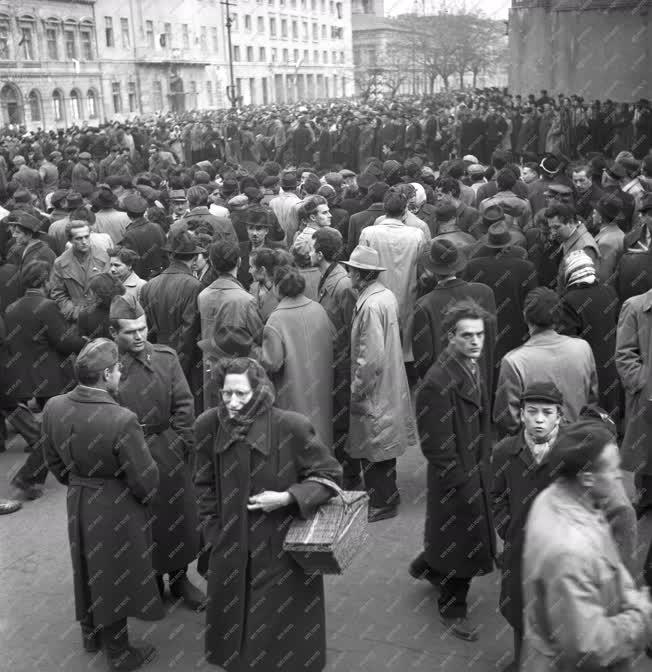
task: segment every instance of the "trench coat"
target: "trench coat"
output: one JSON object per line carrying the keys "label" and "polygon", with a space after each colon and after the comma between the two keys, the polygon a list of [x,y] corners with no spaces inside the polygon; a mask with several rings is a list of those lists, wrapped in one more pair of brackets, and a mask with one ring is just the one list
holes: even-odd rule
{"label": "trench coat", "polygon": [[199,550],[197,508],[191,479],[190,458],[193,442],[194,409],[192,396],[175,352],[170,347],[146,343],[144,351],[136,355],[125,353],[121,356],[123,367],[118,396],[120,403],[136,414],[145,434],[147,445],[158,467],[160,481],[157,496],[152,500],[154,549],[152,562],[155,571],[160,574],[172,573],[184,568],[194,560]]}
{"label": "trench coat", "polygon": [[635,661],[649,642],[649,633],[652,625],[646,600],[636,588],[631,576],[619,558],[611,532],[601,510],[589,508],[574,495],[563,481],[556,481],[536,498],[530,510],[526,529],[523,559],[525,639],[521,667],[522,672],[573,672],[583,669],[599,672],[628,672],[635,669]]}
{"label": "trench coat", "polygon": [[615,359],[616,367],[625,391],[625,435],[621,444],[622,468],[629,471],[637,471],[643,468],[643,473],[648,474],[652,473],[652,443],[649,436],[652,431],[652,422],[650,418],[652,393],[652,378],[649,371],[652,363],[652,289],[644,294],[630,298],[623,304],[617,326]]}
{"label": "trench coat", "polygon": [[145,620],[158,620],[165,615],[152,569],[149,501],[158,486],[158,469],[146,445],[142,430],[135,415],[118,404],[108,392],[78,385],[72,392],[53,398],[45,405],[42,422],[45,460],[57,480],[68,487],[67,507],[70,548],[72,559],[76,620],[87,620],[90,613],[94,627],[107,626],[120,619],[134,617]]}
{"label": "trench coat", "polygon": [[301,413],[309,418],[320,440],[331,450],[333,441],[332,426],[333,350],[335,335],[335,329],[323,307],[302,295],[292,298],[284,296],[269,317],[263,329],[262,348],[262,363],[270,374],[276,389],[276,404],[280,408]]}
{"label": "trench coat", "polygon": [[[232,672],[267,672],[278,669],[318,672],[325,666],[326,641],[323,580],[320,575],[307,575],[282,548],[285,534],[294,516],[306,518],[333,495],[322,484],[305,481],[309,476],[325,478],[340,484],[341,468],[327,447],[318,439],[310,422],[302,415],[273,408],[256,417],[244,438],[233,441],[220,426],[217,409],[209,409],[198,418],[195,427],[196,460],[194,477],[204,537],[211,546],[208,580],[205,643],[207,660]],[[294,496],[295,504],[269,513],[247,510],[248,497],[265,490],[288,491]]]}
{"label": "trench coat", "polygon": [[70,247],[54,261],[50,279],[51,285],[50,296],[57,304],[65,319],[70,322],[76,321],[81,307],[92,304],[89,282],[93,277],[109,270],[109,257],[104,253],[92,247],[83,265]]}
{"label": "trench coat", "polygon": [[361,292],[355,306],[351,331],[351,390],[348,453],[352,458],[362,458],[374,463],[397,458],[412,447],[417,446],[417,434],[409,387],[406,375],[401,345],[397,302],[395,295],[379,281],[374,281]]}
{"label": "trench coat", "polygon": [[422,451],[428,462],[426,518],[424,541],[425,558],[429,566],[443,575],[453,572],[461,579],[492,572],[495,544],[490,498],[491,476],[491,438],[490,407],[486,384],[481,374],[474,380],[464,364],[447,347],[427,373],[417,394],[417,418]]}

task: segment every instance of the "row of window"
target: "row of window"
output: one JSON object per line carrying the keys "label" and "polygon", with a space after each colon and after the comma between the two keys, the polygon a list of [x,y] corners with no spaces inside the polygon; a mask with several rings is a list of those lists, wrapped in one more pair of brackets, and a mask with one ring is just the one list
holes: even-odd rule
{"label": "row of window", "polygon": [[[320,64],[320,52],[316,50],[313,51],[313,57],[311,62],[310,57],[310,52],[304,49],[302,57],[299,50],[295,49],[293,52],[293,60],[296,65],[301,59],[302,65],[316,65]],[[331,51],[331,64],[345,63],[345,56],[343,51],[339,52]],[[234,62],[241,62],[243,54],[239,45],[233,45],[233,58]],[[254,47],[248,46],[245,53],[246,58],[244,62],[255,62],[255,58]],[[259,47],[258,52],[258,62],[267,62],[267,52],[265,47]],[[290,51],[287,49],[283,49],[281,63],[286,64],[290,63]],[[271,63],[278,63],[278,48],[271,48]],[[322,64],[327,65],[329,62],[328,58],[329,52],[325,50],[322,53]]]}
{"label": "row of window", "polygon": [[[46,58],[51,61],[67,60],[74,59],[90,61],[95,59],[93,40],[93,25],[89,22],[78,24],[73,21],[62,22],[56,19],[49,19],[42,22],[40,31],[36,21],[28,17],[21,17],[16,20],[17,30],[13,31],[10,19],[0,14],[0,60],[20,59],[30,61]],[[42,38],[45,42],[45,51],[42,46]]]}
{"label": "row of window", "polygon": [[[288,7],[292,9],[300,9],[307,12],[309,4],[311,12],[316,12],[318,8],[318,0],[267,0],[267,5],[270,7],[280,6],[281,8]],[[333,0],[328,1],[328,9],[331,15],[337,15],[338,19],[342,19],[343,3]],[[321,13],[326,13],[327,8],[327,4],[326,0],[319,0],[319,6]],[[257,0],[257,5],[264,5],[266,0]]]}
{"label": "row of window", "polygon": [[[51,103],[54,120],[58,122],[65,122],[68,113],[70,122],[81,121],[84,117],[84,102],[86,106],[86,118],[93,119],[98,117],[98,97],[95,90],[89,89],[84,100],[81,91],[74,89],[70,91],[67,102],[61,89],[55,89],[51,95]],[[32,89],[27,98],[27,103],[30,113],[31,122],[41,122],[43,118],[43,105],[41,95],[38,90]]]}
{"label": "row of window", "polygon": [[[307,42],[312,36],[312,40],[324,39],[329,39],[329,27],[325,24],[321,24],[321,33],[319,23],[314,22],[310,25],[308,21],[301,21],[301,39]],[[289,24],[288,19],[282,18],[280,21],[280,34],[282,38],[290,38],[289,26],[291,29],[291,35],[293,39],[299,40],[299,22],[293,19]],[[271,37],[278,37],[278,21],[276,17],[269,17],[269,33]],[[343,27],[335,26],[330,26],[330,39],[343,39],[344,33]],[[253,28],[253,21],[251,15],[243,15],[244,21],[244,32],[252,32]],[[257,17],[256,28],[257,33],[261,34],[265,34],[265,17]],[[236,32],[240,32],[240,26],[239,19],[237,14],[232,14],[232,27]]]}

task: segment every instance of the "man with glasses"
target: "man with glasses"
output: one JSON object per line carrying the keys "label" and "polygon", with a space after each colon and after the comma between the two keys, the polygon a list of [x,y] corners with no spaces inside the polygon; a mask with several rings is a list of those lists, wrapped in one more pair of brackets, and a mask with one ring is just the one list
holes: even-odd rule
{"label": "man with glasses", "polygon": [[164,595],[164,575],[168,575],[171,595],[193,610],[202,609],[205,595],[188,580],[187,567],[196,557],[199,550],[199,539],[197,513],[189,463],[193,442],[194,400],[175,351],[167,346],[149,343],[146,317],[143,309],[132,295],[114,297],[110,310],[110,332],[119,349],[123,370],[117,393],[120,403],[136,414],[145,434],[147,445],[153,456],[159,470],[160,480],[158,495],[152,502],[154,520],[152,528],[154,545],[153,566],[161,596]]}

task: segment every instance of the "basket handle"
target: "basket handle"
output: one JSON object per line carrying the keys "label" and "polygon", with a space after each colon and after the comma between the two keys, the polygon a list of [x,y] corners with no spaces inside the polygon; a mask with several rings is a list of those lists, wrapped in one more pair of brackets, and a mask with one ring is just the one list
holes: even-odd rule
{"label": "basket handle", "polygon": [[335,492],[335,496],[339,496],[344,504],[346,504],[344,497],[344,492],[341,487],[332,480],[316,476],[311,476],[306,478],[304,482],[309,481],[318,483],[330,489]]}

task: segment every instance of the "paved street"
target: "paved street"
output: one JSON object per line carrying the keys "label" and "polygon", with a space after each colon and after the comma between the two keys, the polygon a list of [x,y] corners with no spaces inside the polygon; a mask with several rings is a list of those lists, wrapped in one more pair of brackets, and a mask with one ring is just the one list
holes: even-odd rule
{"label": "paved street", "polygon": [[[371,525],[369,546],[345,576],[326,579],[329,672],[390,672],[407,671],[493,672],[505,666],[511,655],[511,632],[496,612],[499,573],[474,581],[470,598],[477,619],[484,625],[479,643],[467,644],[444,634],[436,615],[435,593],[428,585],[412,580],[406,572],[407,565],[420,546],[423,520],[425,470],[423,460],[415,453],[400,459],[402,506],[399,518]],[[109,669],[103,655],[92,656],[81,651],[79,629],[74,619],[70,560],[66,533],[65,490],[49,476],[44,498],[27,504],[20,512],[0,519],[0,672],[77,672]],[[172,610],[164,621],[152,624],[129,621],[134,639],[146,638],[159,649],[158,659],[144,669],[153,672],[173,670],[214,670],[203,661],[203,617],[181,609]],[[0,496],[8,493],[6,481],[24,458],[21,440],[13,439],[6,454],[0,455],[0,471],[5,477],[0,485]],[[635,666],[636,672],[652,672],[652,662],[643,657]],[[644,522],[641,547],[646,549],[651,524]],[[289,665],[284,672],[296,672]]]}

